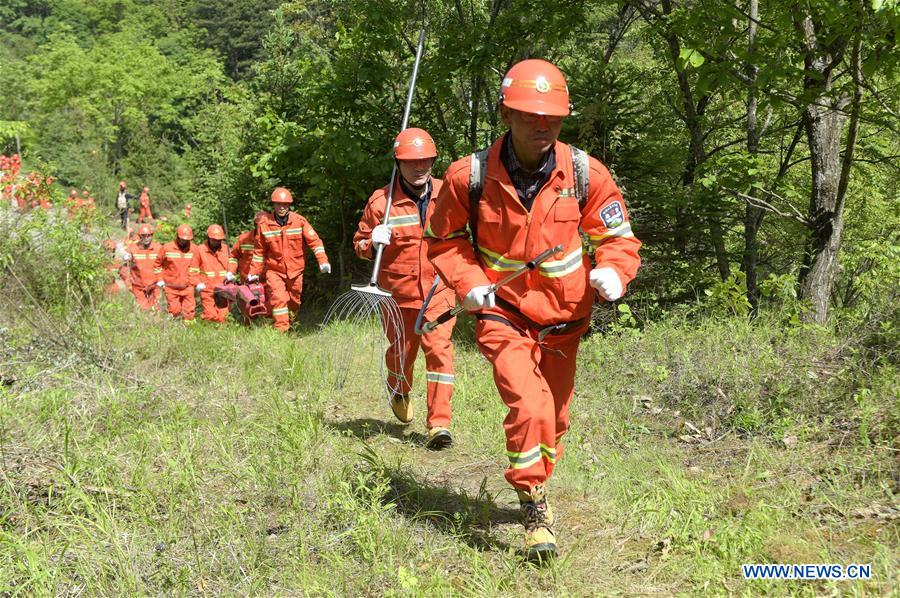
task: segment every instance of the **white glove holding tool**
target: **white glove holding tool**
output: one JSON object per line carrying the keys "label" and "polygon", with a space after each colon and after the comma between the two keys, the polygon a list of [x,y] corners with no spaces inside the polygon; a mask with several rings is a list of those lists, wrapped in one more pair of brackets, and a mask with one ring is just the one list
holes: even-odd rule
{"label": "white glove holding tool", "polygon": [[391,228],[388,226],[383,224],[379,224],[372,230],[371,239],[374,244],[378,244],[386,246],[390,244],[391,240]]}
{"label": "white glove holding tool", "polygon": [[496,303],[495,293],[490,285],[485,285],[473,287],[463,300],[463,307],[468,311],[477,311],[483,309],[495,307]]}
{"label": "white glove holding tool", "polygon": [[202,292],[206,287],[205,283],[201,282],[195,286],[197,292]]}
{"label": "white glove holding tool", "polygon": [[230,272],[226,272],[225,277],[225,281],[228,282],[232,282],[237,279],[236,278],[234,274]]}
{"label": "white glove holding tool", "polygon": [[595,288],[604,299],[611,302],[620,299],[623,295],[623,286],[620,277],[613,268],[606,267],[592,269],[589,274],[589,279],[591,286]]}
{"label": "white glove holding tool", "polygon": [[247,278],[247,282],[250,283],[255,283],[259,281],[259,277],[258,275],[250,274]]}
{"label": "white glove holding tool", "polygon": [[165,287],[165,281],[163,280],[159,280],[156,284],[157,287],[161,288]]}

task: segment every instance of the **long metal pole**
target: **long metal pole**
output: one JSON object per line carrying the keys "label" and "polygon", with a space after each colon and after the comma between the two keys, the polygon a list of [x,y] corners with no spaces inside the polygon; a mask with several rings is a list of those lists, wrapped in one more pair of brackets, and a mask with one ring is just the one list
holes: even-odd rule
{"label": "long metal pole", "polygon": [[[400,130],[401,132],[407,128],[408,121],[419,67],[424,48],[426,30],[424,25],[420,32],[415,60],[413,70],[409,82],[409,87]],[[397,165],[395,159],[391,176],[384,216],[383,224],[387,225],[389,220],[389,215],[392,203],[394,187],[396,183],[398,172]],[[377,279],[380,269],[383,252],[385,245],[377,244],[373,270],[370,280],[370,285],[377,286]]]}

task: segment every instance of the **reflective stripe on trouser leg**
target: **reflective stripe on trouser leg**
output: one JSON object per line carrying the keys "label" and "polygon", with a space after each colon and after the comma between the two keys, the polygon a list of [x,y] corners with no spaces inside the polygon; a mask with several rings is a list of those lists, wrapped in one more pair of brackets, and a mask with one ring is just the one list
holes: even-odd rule
{"label": "reflective stripe on trouser leg", "polygon": [[290,324],[289,309],[288,307],[289,295],[287,288],[288,279],[284,274],[268,271],[266,278],[265,289],[271,308],[271,314],[274,320],[274,328],[285,333],[289,328]]}
{"label": "reflective stripe on trouser leg", "polygon": [[221,323],[225,322],[228,311],[228,306],[220,308],[216,306],[214,298],[214,292],[210,290],[205,290],[200,293],[202,314],[201,315],[201,320]]}
{"label": "reflective stripe on trouser leg", "polygon": [[[574,364],[580,332],[559,336],[561,348],[568,349],[564,357],[556,356],[556,362],[543,362],[550,352],[542,352],[535,340],[500,322],[481,320],[476,324],[476,339],[482,353],[493,366],[495,384],[509,411],[504,421],[509,466],[505,473],[506,478],[514,487],[526,490],[546,482],[560,456],[557,446],[557,429],[568,421],[568,405],[571,399],[571,391],[560,397],[560,406],[556,405],[554,390],[564,391],[573,384]],[[545,372],[549,378],[564,377],[561,381],[548,382]],[[566,419],[565,423],[558,420],[558,414]]]}
{"label": "reflective stripe on trouser leg", "polygon": [[[426,363],[427,399],[428,413],[426,423],[428,428],[439,427],[449,427],[451,420],[451,399],[454,388],[454,348],[450,338],[456,322],[455,317],[429,333],[420,337]],[[425,319],[430,321],[435,319],[448,308],[447,302],[435,301],[426,310]],[[414,334],[414,318],[409,333]]]}
{"label": "reflective stripe on trouser leg", "polygon": [[[409,393],[413,380],[414,365],[420,344],[421,337],[415,334],[414,327],[418,310],[409,308],[398,308],[403,322],[396,322],[394,318],[382,313],[382,320],[385,324],[385,330],[389,344],[385,356],[385,364],[387,371],[387,377],[386,384],[391,391],[405,395]],[[402,329],[397,329],[397,324],[402,324]]]}

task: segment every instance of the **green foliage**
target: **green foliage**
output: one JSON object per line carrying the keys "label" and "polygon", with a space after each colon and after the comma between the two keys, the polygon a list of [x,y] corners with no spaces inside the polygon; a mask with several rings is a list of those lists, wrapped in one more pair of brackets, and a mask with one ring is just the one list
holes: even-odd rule
{"label": "green foliage", "polygon": [[746,279],[746,274],[733,268],[732,273],[728,278],[715,284],[704,291],[708,299],[708,307],[712,313],[726,314],[731,316],[746,317],[750,314],[751,306],[747,298]]}
{"label": "green foliage", "polygon": [[[0,58],[0,117],[7,150],[15,127],[26,150],[55,164],[62,183],[92,189],[109,211],[116,180],[123,177],[135,188],[150,186],[156,211],[179,214],[185,203],[193,203],[196,227],[222,221],[233,235],[247,227],[275,184],[289,186],[300,199],[297,208],[314,223],[345,276],[368,268],[352,256],[349,242],[366,197],[390,176],[390,143],[399,125],[416,36],[422,22],[422,4],[412,0],[330,2],[325,0],[271,1],[18,0],[4,6]],[[711,2],[622,5],[604,0],[491,1],[428,4],[428,36],[410,123],[430,130],[441,149],[436,171],[504,133],[495,108],[501,72],[526,55],[558,62],[568,77],[574,107],[561,138],[590,151],[608,165],[624,191],[647,264],[631,288],[638,320],[645,320],[641,306],[654,303],[660,313],[709,289],[723,310],[740,314],[746,307],[735,296],[747,285],[730,277],[747,250],[744,194],[767,201],[773,209],[759,215],[755,281],[800,272],[810,230],[801,220],[811,192],[810,156],[800,120],[809,97],[793,8],[782,3],[762,2],[755,48],[748,46],[745,7]],[[863,38],[861,58],[865,80],[857,157],[849,184],[845,273],[870,262],[855,249],[879,238],[874,219],[859,219],[864,197],[883,215],[896,192],[889,164],[898,151],[886,91],[895,83],[897,62],[889,42],[898,26],[896,2],[876,3],[864,9],[822,1],[808,5],[823,38],[846,41],[858,31]],[[840,317],[851,317],[885,290],[856,277],[838,280]],[[846,52],[836,64],[833,94],[851,94],[853,85]],[[752,88],[757,100],[758,148],[747,145],[747,100]]]}
{"label": "green foliage", "polygon": [[[0,278],[7,292],[21,297],[21,307],[30,311],[37,307],[59,316],[77,318],[84,312],[86,306],[98,303],[103,286],[108,283],[105,267],[108,258],[98,243],[84,238],[81,223],[76,220],[66,220],[60,207],[52,211],[36,210],[24,217],[18,216],[7,207],[0,207],[0,265],[4,266]],[[62,205],[62,196],[53,198],[57,207]]]}

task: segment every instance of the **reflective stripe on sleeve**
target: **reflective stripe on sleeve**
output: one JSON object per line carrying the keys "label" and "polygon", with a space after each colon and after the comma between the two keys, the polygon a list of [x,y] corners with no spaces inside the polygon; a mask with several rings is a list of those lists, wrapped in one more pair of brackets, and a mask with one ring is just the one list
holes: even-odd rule
{"label": "reflective stripe on sleeve", "polygon": [[597,247],[606,239],[620,237],[634,237],[630,222],[626,222],[621,225],[598,235],[590,235],[590,241],[592,246]]}

